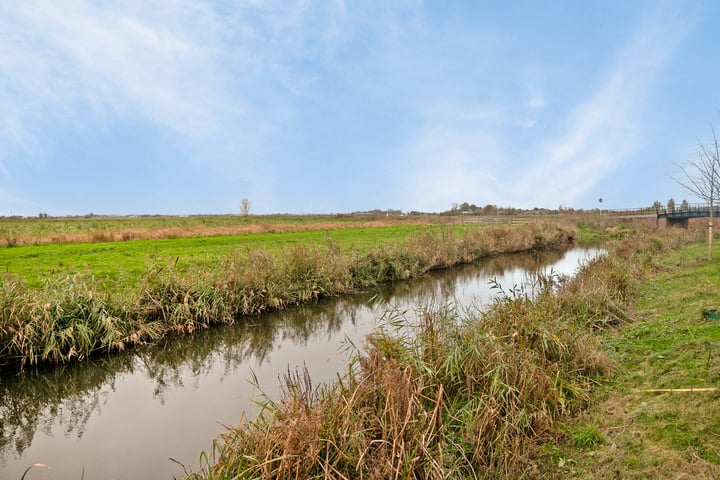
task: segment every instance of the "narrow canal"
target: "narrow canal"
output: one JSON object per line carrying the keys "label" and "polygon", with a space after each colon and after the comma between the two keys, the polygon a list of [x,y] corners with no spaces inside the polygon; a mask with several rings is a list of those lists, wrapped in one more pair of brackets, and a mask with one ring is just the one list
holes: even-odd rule
{"label": "narrow canal", "polygon": [[213,439],[227,426],[237,425],[243,413],[251,418],[258,411],[254,400],[261,394],[249,380],[255,375],[264,394],[276,399],[279,392],[279,375],[305,363],[315,383],[333,380],[347,365],[347,353],[342,349],[350,341],[360,346],[364,337],[375,328],[377,320],[388,309],[412,310],[417,307],[454,300],[463,305],[487,302],[496,293],[491,286],[493,279],[508,289],[521,284],[530,274],[543,270],[571,276],[581,263],[603,251],[598,249],[574,248],[566,251],[513,255],[490,259],[479,264],[437,273],[416,280],[387,286],[373,293],[344,297],[269,315],[234,326],[216,328],[190,336],[172,338],[160,347],[144,348],[63,367],[26,372],[21,376],[0,381],[0,478],[20,480],[26,468],[35,463],[49,464],[50,469],[33,468],[25,479],[160,479],[183,478],[183,469],[170,458],[196,469],[200,452],[211,448]]}

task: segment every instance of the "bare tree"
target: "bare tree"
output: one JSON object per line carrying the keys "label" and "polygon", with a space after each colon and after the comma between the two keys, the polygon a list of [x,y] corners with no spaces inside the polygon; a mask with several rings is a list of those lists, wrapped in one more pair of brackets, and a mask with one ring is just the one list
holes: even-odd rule
{"label": "bare tree", "polygon": [[249,215],[251,204],[251,203],[248,198],[243,198],[241,201],[240,209],[241,215],[245,216]]}
{"label": "bare tree", "polygon": [[712,259],[713,222],[714,206],[717,202],[720,191],[720,145],[714,127],[712,133],[712,142],[708,145],[698,141],[698,159],[679,166],[683,175],[679,178],[673,178],[677,183],[702,200],[709,203],[710,215],[708,226],[708,258]]}

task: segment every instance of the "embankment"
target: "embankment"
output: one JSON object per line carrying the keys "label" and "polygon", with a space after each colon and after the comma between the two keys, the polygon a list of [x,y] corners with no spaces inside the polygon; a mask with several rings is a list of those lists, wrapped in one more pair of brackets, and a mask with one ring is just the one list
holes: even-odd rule
{"label": "embankment", "polygon": [[81,274],[56,276],[47,280],[43,289],[26,288],[21,278],[7,277],[0,284],[0,365],[6,370],[22,368],[27,365],[62,363],[85,358],[95,353],[118,351],[137,344],[157,342],[170,333],[190,333],[214,324],[231,323],[242,317],[314,300],[320,297],[350,293],[381,283],[406,279],[434,270],[476,261],[487,256],[563,245],[574,240],[574,229],[547,223],[530,223],[520,226],[457,230],[449,228],[421,234],[358,254],[342,252],[330,239],[325,247],[295,246],[280,253],[270,253],[264,250],[236,251],[222,258],[218,267],[211,269],[201,265],[180,270],[173,264],[155,264],[146,274],[135,292],[111,291],[100,287],[96,281]]}

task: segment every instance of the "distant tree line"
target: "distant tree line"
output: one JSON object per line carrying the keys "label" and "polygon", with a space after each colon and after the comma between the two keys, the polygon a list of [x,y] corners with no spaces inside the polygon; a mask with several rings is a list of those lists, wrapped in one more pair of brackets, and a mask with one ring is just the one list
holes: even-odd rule
{"label": "distant tree line", "polygon": [[534,214],[555,214],[566,213],[583,212],[584,210],[577,210],[563,206],[561,206],[557,209],[549,209],[536,207],[532,209],[523,209],[512,207],[506,207],[489,204],[482,206],[467,202],[461,203],[452,203],[451,208],[439,213],[443,215],[511,215]]}

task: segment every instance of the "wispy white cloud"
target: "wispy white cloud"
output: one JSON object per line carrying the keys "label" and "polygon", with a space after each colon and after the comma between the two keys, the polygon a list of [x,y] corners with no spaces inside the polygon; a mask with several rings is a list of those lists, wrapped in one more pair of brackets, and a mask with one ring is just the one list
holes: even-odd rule
{"label": "wispy white cloud", "polygon": [[543,93],[536,89],[535,88],[529,99],[525,102],[525,106],[530,109],[534,110],[543,108],[547,103],[546,99]]}
{"label": "wispy white cloud", "polygon": [[497,138],[485,127],[499,119],[501,113],[494,109],[447,105],[429,109],[427,113],[432,115],[432,121],[428,120],[423,127],[413,132],[413,141],[398,152],[395,157],[402,160],[393,172],[400,179],[395,182],[396,195],[393,200],[402,208],[426,211],[448,210],[452,203],[464,201],[482,201],[493,196],[498,179],[495,175],[503,157]]}
{"label": "wispy white cloud", "polygon": [[[408,144],[401,151],[401,156],[408,158],[404,168],[414,170],[403,193],[418,191],[416,207],[432,210],[445,209],[451,196],[454,201],[475,201],[527,207],[553,205],[563,203],[570,205],[589,193],[598,181],[631,159],[633,154],[646,142],[647,104],[655,84],[689,28],[688,23],[675,18],[673,11],[660,9],[646,16],[624,47],[616,55],[613,63],[601,70],[598,90],[588,92],[585,101],[574,106],[565,106],[564,120],[542,114],[549,101],[540,90],[534,89],[527,100],[514,106],[506,101],[492,109],[499,113],[495,117],[471,118],[459,114],[451,128],[455,135],[448,135],[444,128],[447,116],[441,111],[409,135]],[[522,148],[516,148],[514,140],[522,135],[518,129],[535,129],[539,120],[553,124],[546,132],[556,131],[555,135],[522,143]]]}
{"label": "wispy white cloud", "polygon": [[[654,86],[688,30],[688,23],[675,19],[675,11],[659,10],[653,12],[642,21],[635,33],[607,70],[598,90],[587,100],[571,110],[565,122],[566,129],[558,138],[542,145],[534,152],[539,158],[518,180],[517,187],[507,186],[523,204],[547,204],[547,199],[557,199],[568,204],[574,204],[579,198],[588,193],[598,181],[631,159],[646,140],[646,125],[652,121],[648,117],[647,101],[651,98]],[[542,188],[530,188],[551,171],[553,182],[545,182]]]}
{"label": "wispy white cloud", "polygon": [[429,103],[431,104],[421,107],[417,113],[419,118],[426,122],[445,125],[452,124],[461,126],[464,125],[478,125],[482,123],[491,123],[502,122],[506,114],[501,107],[493,106],[480,106],[469,104],[445,102],[438,104]]}
{"label": "wispy white cloud", "polygon": [[[6,179],[29,162],[64,162],[52,142],[74,134],[80,140],[100,134],[111,138],[116,127],[145,126],[179,153],[177,163],[192,161],[231,179],[245,180],[249,196],[266,205],[289,190],[282,169],[304,160],[317,162],[318,173],[335,158],[367,157],[367,178],[391,171],[397,192],[391,203],[404,208],[443,209],[456,200],[522,205],[545,204],[548,197],[571,205],[605,175],[629,159],[643,142],[646,98],[688,26],[661,7],[643,23],[610,65],[599,67],[580,104],[562,104],[551,88],[555,68],[530,58],[531,65],[514,64],[513,43],[502,28],[479,27],[456,13],[418,0],[355,3],[342,0],[239,0],[234,2],[194,0],[134,0],[119,2],[29,0],[0,3],[0,156]],[[307,148],[307,156],[294,155],[293,148]]]}
{"label": "wispy white cloud", "polygon": [[[253,105],[253,82],[264,75],[262,61],[238,43],[232,53],[225,37],[232,27],[208,4],[180,0],[159,2],[98,3],[79,0],[60,2],[40,0],[0,5],[0,80],[0,93],[6,102],[1,128],[4,142],[25,153],[41,151],[47,145],[41,130],[51,124],[73,130],[107,127],[117,120],[148,123],[177,136],[194,159],[200,159],[230,173],[236,173],[251,166],[255,156],[274,129],[273,107]],[[253,81],[238,82],[235,75],[244,75]],[[217,155],[198,155],[206,149]]]}
{"label": "wispy white cloud", "polygon": [[0,4],[0,97],[5,101],[0,133],[4,144],[25,154],[41,152],[48,144],[42,133],[49,124],[72,130],[112,128],[114,121],[147,122],[176,136],[195,160],[212,164],[228,174],[239,174],[257,169],[267,149],[273,147],[276,134],[293,115],[295,97],[313,98],[324,94],[316,84],[315,69],[332,68],[341,50],[359,37],[373,36],[365,28],[383,29],[383,35],[401,34],[405,24],[397,18],[396,9],[413,8],[416,1],[400,2],[398,8],[381,2],[361,8],[347,6],[344,1],[283,0],[223,2],[178,0],[114,2],[32,0]]}

